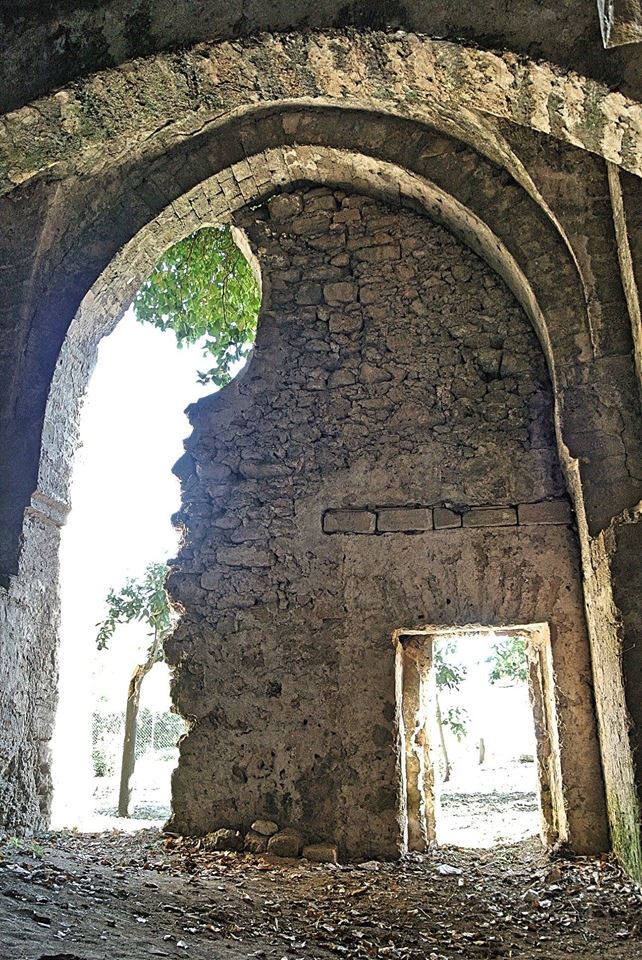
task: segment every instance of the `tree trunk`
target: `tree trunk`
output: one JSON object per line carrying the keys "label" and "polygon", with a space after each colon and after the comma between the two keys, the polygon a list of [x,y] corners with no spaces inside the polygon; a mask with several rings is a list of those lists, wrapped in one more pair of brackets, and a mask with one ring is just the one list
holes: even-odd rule
{"label": "tree trunk", "polygon": [[137,730],[137,722],[142,681],[157,660],[162,637],[156,635],[153,643],[149,650],[146,661],[135,668],[129,683],[126,710],[118,805],[118,817],[129,818],[129,807],[131,796],[131,779],[134,773]]}
{"label": "tree trunk", "polygon": [[451,767],[448,755],[443,728],[442,714],[438,697],[436,699],[436,711],[438,731],[439,731],[440,746],[444,763],[444,771],[443,782],[448,782],[451,775]]}

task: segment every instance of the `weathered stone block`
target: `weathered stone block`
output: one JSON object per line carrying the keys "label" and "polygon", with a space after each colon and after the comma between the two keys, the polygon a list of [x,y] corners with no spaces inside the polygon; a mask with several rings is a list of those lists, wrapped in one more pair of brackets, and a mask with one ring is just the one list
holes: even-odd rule
{"label": "weathered stone block", "polygon": [[377,512],[377,529],[382,532],[408,532],[432,530],[432,510],[428,508],[388,508]]}
{"label": "weathered stone block", "polygon": [[202,843],[203,848],[207,850],[222,851],[242,851],[244,846],[244,838],[240,832],[230,829],[220,829],[205,836]]}
{"label": "weathered stone block", "polygon": [[329,329],[331,333],[337,333],[348,334],[358,332],[363,328],[363,318],[359,312],[353,312],[345,314],[336,314],[331,315],[328,321]]}
{"label": "weathered stone block", "polygon": [[334,372],[329,376],[327,383],[328,387],[333,388],[337,388],[343,386],[348,386],[356,383],[356,377],[348,370],[341,369]]}
{"label": "weathered stone block", "polygon": [[251,831],[266,837],[272,836],[279,831],[279,827],[277,823],[273,821],[261,819],[257,819],[251,825]]}
{"label": "weathered stone block", "polygon": [[308,845],[303,848],[303,857],[311,861],[321,863],[325,862],[334,863],[338,863],[338,849],[336,844],[327,842]]}
{"label": "weathered stone block", "polygon": [[551,501],[541,501],[537,503],[523,504],[518,505],[518,521],[520,525],[547,524],[559,524],[563,525],[570,524],[572,520],[571,504],[565,500],[553,500]]}
{"label": "weathered stone block", "polygon": [[280,478],[288,475],[292,471],[285,464],[277,463],[264,463],[248,460],[241,463],[239,467],[239,473],[247,479],[261,479]]}
{"label": "weathered stone block", "polygon": [[376,514],[366,510],[328,510],[323,516],[323,529],[325,533],[340,533],[373,534],[376,529]]}
{"label": "weathered stone block", "polygon": [[264,853],[267,851],[268,841],[268,837],[260,834],[252,830],[250,830],[245,836],[244,847],[245,851],[257,854]]}
{"label": "weathered stone block", "polygon": [[200,582],[201,588],[205,590],[213,590],[220,586],[221,578],[220,570],[216,569],[214,570],[205,572],[201,575]]}
{"label": "weathered stone block", "polygon": [[295,296],[296,302],[300,305],[314,305],[322,302],[322,292],[321,285],[317,283],[302,283],[297,288]]}
{"label": "weathered stone block", "polygon": [[368,247],[358,250],[356,254],[360,260],[372,263],[376,263],[400,259],[401,253],[399,244],[383,244],[385,245]]}
{"label": "weathered stone block", "polygon": [[386,370],[368,363],[362,363],[360,370],[360,379],[362,383],[371,384],[387,381],[391,379],[391,374]]}
{"label": "weathered stone block", "polygon": [[358,287],[354,282],[346,281],[340,281],[332,283],[326,284],[323,289],[324,300],[331,305],[336,305],[354,302],[357,300],[358,292]]}
{"label": "weathered stone block", "polygon": [[203,464],[197,463],[196,468],[197,476],[207,480],[218,482],[224,481],[230,477],[231,473],[230,467],[224,464],[214,463],[207,463]]}
{"label": "weathered stone block", "polygon": [[218,550],[216,556],[218,562],[229,566],[252,567],[270,567],[273,563],[274,557],[272,553],[266,550],[249,546],[242,545],[233,547],[223,547]]}
{"label": "weathered stone block", "polygon": [[436,506],[433,510],[433,522],[435,530],[457,528],[462,526],[462,516],[457,512],[442,506]]}
{"label": "weathered stone block", "polygon": [[517,524],[517,514],[515,508],[511,507],[481,507],[472,509],[463,515],[463,527],[482,527],[511,526]]}
{"label": "weathered stone block", "polygon": [[296,857],[300,856],[303,846],[303,838],[300,832],[291,828],[287,828],[272,836],[269,840],[267,849],[270,854],[282,857]]}

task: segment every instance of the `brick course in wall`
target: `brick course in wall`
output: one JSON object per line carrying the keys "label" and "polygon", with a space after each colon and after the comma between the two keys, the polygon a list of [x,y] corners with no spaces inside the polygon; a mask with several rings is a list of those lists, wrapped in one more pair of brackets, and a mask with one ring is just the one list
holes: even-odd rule
{"label": "brick course in wall", "polygon": [[414,533],[463,527],[483,527],[552,524],[570,525],[573,521],[570,504],[566,498],[512,506],[498,506],[486,505],[455,510],[439,505],[432,507],[383,507],[371,509],[363,508],[333,510],[329,509],[322,515],[322,527],[324,532],[330,534],[340,533],[375,534],[404,532]]}

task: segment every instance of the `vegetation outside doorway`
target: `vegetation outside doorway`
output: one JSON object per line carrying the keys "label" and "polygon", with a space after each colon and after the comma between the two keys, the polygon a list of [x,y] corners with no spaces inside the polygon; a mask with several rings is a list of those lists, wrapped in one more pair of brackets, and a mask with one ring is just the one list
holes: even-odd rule
{"label": "vegetation outside doorway", "polygon": [[[427,627],[395,631],[397,706],[401,764],[400,804],[404,848],[421,852],[436,840],[440,806],[439,765],[441,760],[443,777],[447,780],[450,773],[448,756],[444,751],[444,726],[447,721],[456,724],[461,721],[457,716],[445,718],[440,708],[438,690],[444,683],[444,662],[437,651],[437,641],[457,637],[501,637],[523,641],[529,696],[534,725],[541,840],[547,848],[568,836],[563,796],[550,634],[547,623],[497,628],[471,626],[462,628]],[[483,751],[484,745],[481,741],[478,748]]]}

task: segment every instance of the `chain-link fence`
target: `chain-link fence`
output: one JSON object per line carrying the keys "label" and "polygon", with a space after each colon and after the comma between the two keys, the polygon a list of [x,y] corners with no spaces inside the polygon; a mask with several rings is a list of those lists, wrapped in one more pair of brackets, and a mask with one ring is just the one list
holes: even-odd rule
{"label": "chain-link fence", "polygon": [[[136,738],[136,761],[132,785],[131,815],[138,819],[166,819],[170,812],[170,777],[178,758],[178,741],[186,729],[185,721],[175,714],[143,707],[138,714]],[[125,722],[125,711],[112,711],[106,707],[94,709],[92,716],[92,761],[94,780],[93,792],[95,812],[102,815],[116,816]]]}

